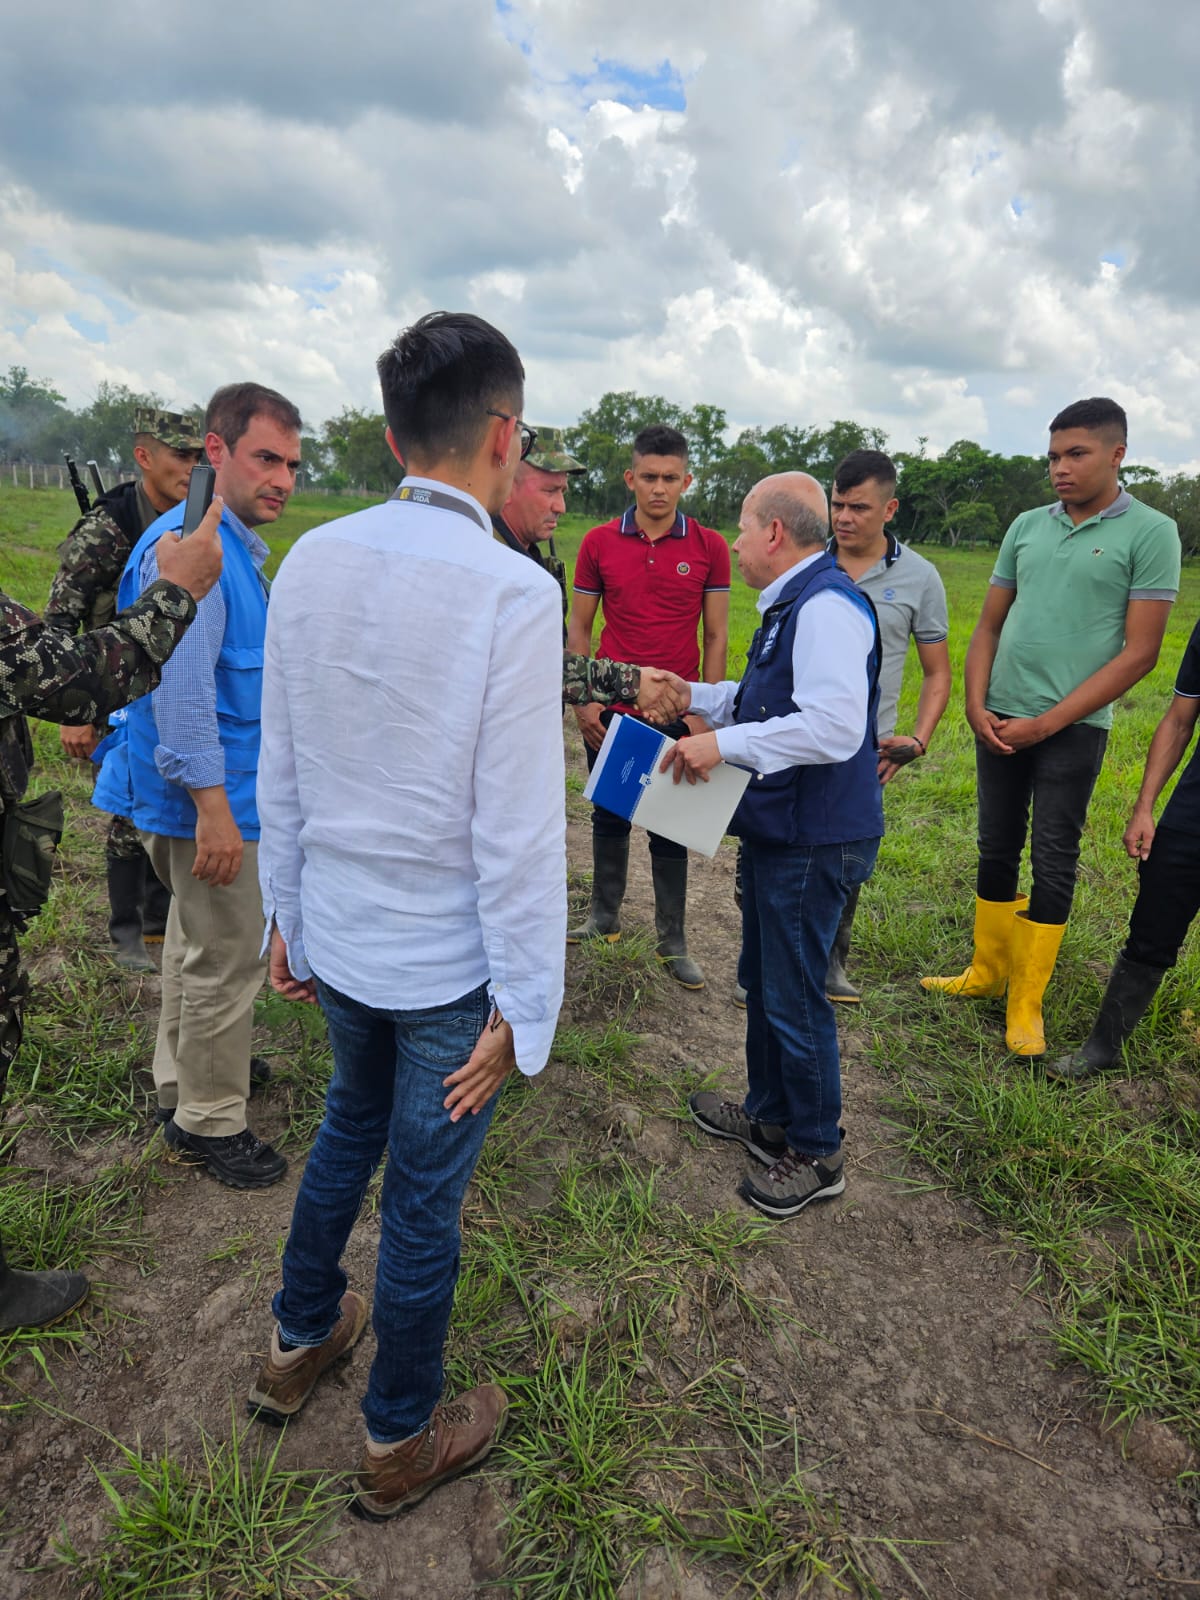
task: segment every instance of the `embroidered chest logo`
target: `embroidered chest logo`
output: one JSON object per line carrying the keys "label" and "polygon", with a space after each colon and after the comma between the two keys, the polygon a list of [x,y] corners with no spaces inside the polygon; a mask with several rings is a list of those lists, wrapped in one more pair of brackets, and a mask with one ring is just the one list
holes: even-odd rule
{"label": "embroidered chest logo", "polygon": [[759,655],[759,661],[765,661],[773,651],[782,623],[781,618],[772,625],[763,642]]}
{"label": "embroidered chest logo", "polygon": [[882,593],[882,598],[887,601],[891,601],[895,599],[895,589],[888,587]]}
{"label": "embroidered chest logo", "polygon": [[1093,547],[1091,553],[1093,557],[1103,555],[1104,552],[1103,547]]}
{"label": "embroidered chest logo", "polygon": [[677,564],[677,573],[682,576],[687,576],[690,572],[690,564],[684,561]]}

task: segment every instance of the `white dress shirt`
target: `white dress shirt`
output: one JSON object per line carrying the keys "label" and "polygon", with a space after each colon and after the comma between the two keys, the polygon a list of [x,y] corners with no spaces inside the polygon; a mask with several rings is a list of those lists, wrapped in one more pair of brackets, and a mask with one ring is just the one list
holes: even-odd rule
{"label": "white dress shirt", "polygon": [[[792,656],[794,713],[750,723],[733,724],[733,706],[739,683],[692,684],[690,711],[705,718],[717,731],[717,744],[723,759],[768,774],[801,764],[833,764],[851,759],[862,745],[867,723],[868,699],[866,660],[875,641],[871,620],[855,602],[835,591],[825,590],[806,603],[794,635]],[[822,549],[796,563],[760,592],[756,605],[761,617],[779,598],[790,579],[824,554]]]}
{"label": "white dress shirt", "polygon": [[411,476],[406,484],[452,496],[468,515],[409,500],[392,500],[314,530],[296,542],[273,584],[266,643],[258,801],[262,830],[259,863],[265,915],[282,933],[295,977],[312,973],[363,1005],[400,1012],[449,1003],[486,981],[513,1031],[519,1069],[535,1074],[548,1059],[562,998],[566,920],[561,603],[559,585],[537,565],[494,540],[489,516],[471,495]]}

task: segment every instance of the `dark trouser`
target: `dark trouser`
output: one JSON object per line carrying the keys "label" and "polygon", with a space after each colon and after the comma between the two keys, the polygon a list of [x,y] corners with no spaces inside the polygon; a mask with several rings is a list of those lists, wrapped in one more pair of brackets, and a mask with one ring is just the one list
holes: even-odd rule
{"label": "dark trouser", "polygon": [[24,1002],[28,987],[27,977],[22,970],[15,929],[6,898],[0,893],[0,1100],[3,1096],[9,1070],[17,1055],[22,1038]]}
{"label": "dark trouser", "polygon": [[[631,832],[632,825],[628,820],[594,804],[592,822],[593,836],[624,837]],[[673,841],[649,832],[649,849],[651,855],[666,859],[687,859],[687,848]],[[676,721],[664,726],[659,730],[669,738],[677,740],[688,735],[689,729],[684,721]],[[589,774],[592,771],[599,752],[584,744]],[[614,715],[622,715],[610,709],[601,713],[601,721],[607,729]]]}
{"label": "dark trouser", "polygon": [[1139,863],[1139,890],[1130,920],[1129,937],[1122,953],[1128,961],[1163,970],[1174,965],[1191,923],[1200,908],[1200,839],[1190,832],[1159,826],[1155,834],[1149,858]]}
{"label": "dark trouser", "polygon": [[833,1155],[840,1149],[841,1081],[836,1016],[824,990],[829,957],[847,895],[869,878],[879,847],[878,837],[841,844],[777,847],[748,842],[743,847],[743,940],[737,980],[747,993],[747,1114],[756,1121],[784,1127],[789,1148],[815,1158]]}
{"label": "dark trouser", "polygon": [[1078,722],[1030,748],[1008,756],[998,755],[976,741],[979,851],[976,891],[979,899],[1004,902],[1016,899],[1021,857],[1027,835],[1032,801],[1031,859],[1032,881],[1028,918],[1034,923],[1061,925],[1067,921],[1073,899],[1081,833],[1107,741],[1107,731]]}
{"label": "dark trouser", "polygon": [[460,1212],[498,1097],[454,1123],[445,1107],[445,1078],[468,1060],[489,1016],[488,990],[483,985],[452,1003],[409,1012],[373,1009],[316,980],[334,1058],[325,1115],[302,1175],[283,1261],[283,1286],[272,1303],[284,1340],[298,1346],[320,1345],[332,1332],[348,1281],[340,1261],[372,1176],[386,1149],[373,1313],[377,1347],[362,1407],[371,1438],[383,1444],[410,1437],[425,1428],[442,1393],[444,1345],[460,1266]]}

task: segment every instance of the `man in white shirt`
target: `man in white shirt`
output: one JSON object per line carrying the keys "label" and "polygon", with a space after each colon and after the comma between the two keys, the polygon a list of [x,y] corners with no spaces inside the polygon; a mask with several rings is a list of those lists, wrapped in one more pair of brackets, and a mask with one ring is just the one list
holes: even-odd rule
{"label": "man in white shirt", "polygon": [[370,1519],[388,1518],[485,1456],[504,1423],[505,1395],[491,1384],[444,1403],[442,1353],[459,1266],[459,1212],[500,1088],[512,1069],[535,1075],[548,1059],[562,997],[566,906],[560,590],[550,575],[493,540],[490,516],[503,505],[531,431],[521,420],[524,373],[516,351],[498,331],[470,314],[433,313],[400,334],[378,363],[390,444],[409,472],[392,500],[308,533],[285,559],[273,589],[266,650],[259,787],[261,884],[271,939],[270,980],[281,994],[322,1004],[335,1061],[325,1114],[297,1194],[269,1356],[249,1394],[252,1411],[278,1422],[298,1412],[323,1371],[359,1339],[369,1307],[348,1285],[339,1261],[374,1170],[387,1149],[374,1303],[377,1350],[363,1403],[368,1435],[355,1509]]}
{"label": "man in white shirt", "polygon": [[690,708],[718,730],[681,739],[663,763],[691,781],[702,780],[723,759],[752,768],[754,774],[730,826],[743,842],[743,941],[737,979],[747,992],[747,1096],[738,1104],[709,1092],[690,1096],[691,1116],[708,1134],[740,1143],[769,1170],[743,1179],[738,1194],[769,1216],[783,1218],[844,1191],[840,1067],[834,1009],[824,990],[830,953],[847,896],[870,875],[883,829],[875,724],[881,646],[873,606],[824,549],[829,524],[824,491],[807,473],[785,473],[764,479],[745,499],[734,549],[742,576],[759,593],[760,622],[741,683],[691,684]]}

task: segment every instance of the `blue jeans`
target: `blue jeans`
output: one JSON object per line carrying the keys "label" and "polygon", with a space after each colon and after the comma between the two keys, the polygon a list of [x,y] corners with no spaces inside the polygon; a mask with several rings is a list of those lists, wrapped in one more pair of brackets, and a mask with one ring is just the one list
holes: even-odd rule
{"label": "blue jeans", "polygon": [[498,1099],[452,1124],[443,1079],[466,1063],[487,1021],[489,1006],[486,985],[449,1004],[418,1011],[377,1011],[342,994],[317,979],[318,996],[325,1014],[334,1061],[324,1117],[302,1177],[283,1260],[283,1286],[272,1302],[283,1341],[306,1348],[323,1343],[333,1330],[348,1280],[339,1263],[371,1178],[386,1147],[388,1159],[383,1182],[380,1237],[373,1309],[377,1349],[362,1407],[371,1439],[390,1444],[424,1429],[444,1388],[442,1354],[460,1267],[460,1209]]}
{"label": "blue jeans", "polygon": [[880,840],[872,838],[841,844],[786,847],[744,842],[742,861],[743,940],[737,980],[746,989],[748,1090],[744,1110],[757,1121],[783,1127],[789,1149],[814,1157],[832,1156],[840,1149],[841,1079],[835,1012],[824,991],[830,953],[847,895],[871,876]]}

